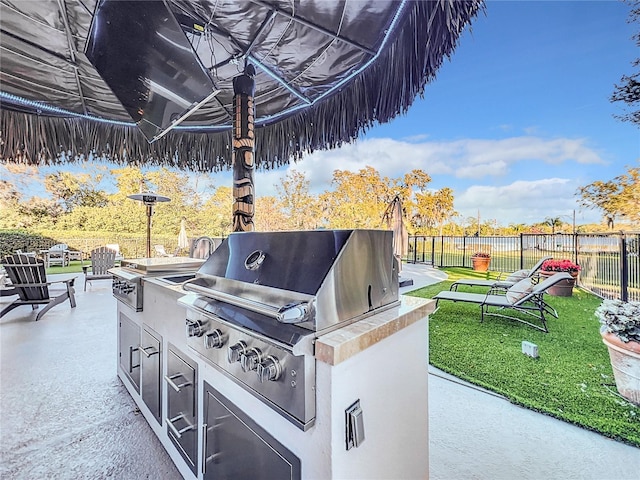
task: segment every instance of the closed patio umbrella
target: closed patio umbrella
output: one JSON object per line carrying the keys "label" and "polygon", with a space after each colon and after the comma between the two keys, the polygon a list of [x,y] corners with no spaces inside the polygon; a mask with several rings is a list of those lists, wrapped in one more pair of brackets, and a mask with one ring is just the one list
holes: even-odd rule
{"label": "closed patio umbrella", "polygon": [[189,247],[189,243],[187,234],[186,229],[186,222],[184,218],[181,221],[181,226],[180,231],[178,237],[178,247],[181,249],[186,249]]}
{"label": "closed patio umbrella", "polygon": [[408,252],[408,233],[405,226],[403,218],[403,211],[402,202],[399,196],[397,194],[387,207],[382,219],[385,221],[388,228],[393,231],[393,248],[395,257],[397,258],[400,272],[402,268],[402,259]]}

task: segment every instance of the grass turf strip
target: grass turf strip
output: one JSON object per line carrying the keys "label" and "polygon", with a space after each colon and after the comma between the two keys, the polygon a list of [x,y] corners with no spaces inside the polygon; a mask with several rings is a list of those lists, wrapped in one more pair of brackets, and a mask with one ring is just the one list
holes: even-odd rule
{"label": "grass turf strip", "polygon": [[[504,396],[514,403],[563,420],[640,448],[640,408],[632,404],[618,394],[606,346],[602,342],[599,332],[600,325],[593,313],[602,300],[594,295],[579,289],[574,289],[573,297],[557,297],[545,295],[545,300],[557,310],[559,319],[548,316],[548,334],[521,323],[499,317],[485,316],[484,322],[480,324],[480,306],[441,300],[438,312],[429,317],[429,360],[432,365],[458,377]],[[460,278],[492,278],[494,274],[481,274],[465,268],[444,268],[450,280],[415,291],[410,294],[429,299],[442,290],[448,290],[452,282]],[[522,354],[522,344],[525,340],[538,345],[539,358],[535,359]],[[459,291],[486,292],[486,288],[460,286]]]}

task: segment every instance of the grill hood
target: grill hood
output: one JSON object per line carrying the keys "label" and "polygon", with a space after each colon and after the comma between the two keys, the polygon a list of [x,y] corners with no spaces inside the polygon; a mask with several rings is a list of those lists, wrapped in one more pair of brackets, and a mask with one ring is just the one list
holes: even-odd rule
{"label": "grill hood", "polygon": [[398,303],[398,270],[393,252],[393,232],[380,230],[318,230],[295,232],[244,232],[231,234],[206,261],[196,273],[196,278],[184,285],[184,289],[200,294],[199,308],[212,311],[201,304],[205,302],[221,302],[243,308],[285,323],[313,330],[321,330]]}

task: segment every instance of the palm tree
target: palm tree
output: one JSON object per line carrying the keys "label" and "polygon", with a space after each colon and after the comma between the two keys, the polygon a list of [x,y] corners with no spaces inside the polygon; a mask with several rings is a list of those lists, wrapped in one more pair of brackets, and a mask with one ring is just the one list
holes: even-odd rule
{"label": "palm tree", "polygon": [[551,227],[552,232],[550,233],[555,234],[555,229],[561,227],[562,227],[563,223],[560,219],[559,217],[548,217],[544,220],[543,224]]}
{"label": "palm tree", "polygon": [[521,223],[517,224],[512,223],[508,225],[514,233],[518,234],[523,232],[527,229],[527,225]]}

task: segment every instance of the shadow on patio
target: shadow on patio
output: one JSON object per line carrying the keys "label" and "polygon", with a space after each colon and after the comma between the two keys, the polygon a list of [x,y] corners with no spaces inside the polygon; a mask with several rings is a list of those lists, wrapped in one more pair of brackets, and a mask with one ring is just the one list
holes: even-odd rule
{"label": "shadow on patio", "polygon": [[[0,477],[16,479],[49,478],[174,479],[180,475],[116,375],[116,304],[108,281],[93,282],[85,292],[77,288],[83,282],[81,273],[76,282],[77,307],[72,310],[67,303],[56,306],[36,323],[29,307],[19,307],[0,320],[1,364],[0,406],[2,411],[0,448],[2,453]],[[513,405],[501,398],[431,369],[429,382],[430,460],[430,479],[474,478],[565,479],[636,479],[640,450],[566,423]],[[402,275],[414,278],[414,288],[437,281],[441,272],[425,272],[424,266],[406,265]],[[13,297],[1,297],[2,304],[10,302]]]}

